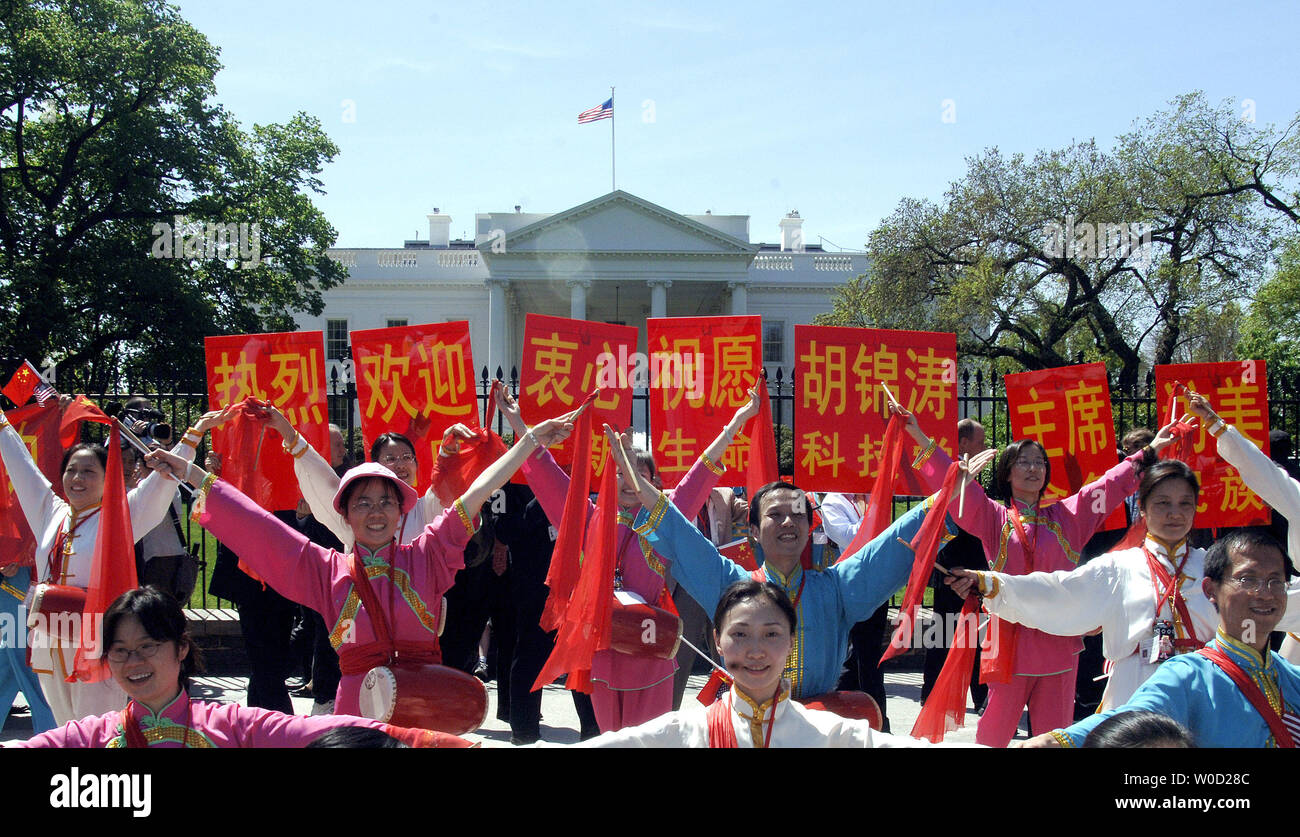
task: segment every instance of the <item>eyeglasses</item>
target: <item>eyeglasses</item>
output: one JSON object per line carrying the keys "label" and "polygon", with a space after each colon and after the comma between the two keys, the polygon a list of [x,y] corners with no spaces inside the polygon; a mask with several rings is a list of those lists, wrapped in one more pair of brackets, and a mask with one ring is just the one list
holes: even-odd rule
{"label": "eyeglasses", "polygon": [[364,498],[356,501],[351,504],[351,508],[353,512],[364,514],[369,514],[372,510],[377,509],[386,514],[398,510],[401,504],[387,497],[380,500],[376,503]]}
{"label": "eyeglasses", "polygon": [[414,454],[410,453],[399,455],[390,454],[380,457],[379,462],[386,466],[390,466],[399,463],[410,465],[416,463],[416,458]]}
{"label": "eyeglasses", "polygon": [[1250,593],[1259,593],[1262,589],[1266,588],[1270,594],[1281,594],[1287,589],[1286,581],[1279,579],[1262,579],[1252,576],[1243,576],[1229,579],[1240,589]]}
{"label": "eyeglasses", "polygon": [[1023,470],[1046,469],[1047,465],[1046,461],[1042,459],[1033,459],[1029,460],[1023,459],[1018,459],[1014,462],[1014,466]]}
{"label": "eyeglasses", "polygon": [[107,658],[110,662],[119,663],[126,663],[133,654],[143,660],[154,657],[165,642],[145,642],[135,649],[128,649],[120,647],[114,647],[107,652]]}

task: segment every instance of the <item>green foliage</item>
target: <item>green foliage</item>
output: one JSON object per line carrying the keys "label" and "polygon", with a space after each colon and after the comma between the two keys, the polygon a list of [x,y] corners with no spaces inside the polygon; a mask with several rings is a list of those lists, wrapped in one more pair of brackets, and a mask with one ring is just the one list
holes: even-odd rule
{"label": "green foliage", "polygon": [[1239,302],[1248,299],[1262,280],[1276,235],[1300,222],[1295,173],[1300,162],[1300,115],[1281,130],[1243,122],[1230,102],[1213,108],[1198,92],[1176,99],[1105,152],[1092,140],[1033,155],[1004,157],[995,147],[967,160],[966,176],[951,185],[939,203],[907,198],[869,236],[870,271],[837,293],[831,313],[817,319],[819,324],[956,331],[960,353],[1032,370],[1098,359],[1119,373],[1119,385],[1132,388],[1146,365],[1196,357],[1207,359],[1230,352],[1241,327]]}
{"label": "green foliage", "polygon": [[1268,361],[1269,377],[1300,375],[1300,235],[1288,240],[1280,249],[1273,277],[1261,287],[1243,324],[1237,350],[1241,357],[1259,358]]}
{"label": "green foliage", "polygon": [[[60,386],[106,387],[127,374],[180,378],[202,365],[202,335],[293,328],[289,310],[322,311],[321,290],[337,284],[346,273],[324,253],[337,236],[309,198],[322,189],[316,174],[338,152],[315,119],[300,113],[285,123],[244,129],[214,101],[217,49],[161,0],[86,0],[82,2],[7,3],[0,10],[0,293],[11,303],[0,309],[0,355],[61,362]],[[187,259],[183,250],[155,258],[179,216],[194,224],[258,224],[257,259],[222,261],[209,251]],[[81,379],[68,382],[64,373],[77,369]]]}

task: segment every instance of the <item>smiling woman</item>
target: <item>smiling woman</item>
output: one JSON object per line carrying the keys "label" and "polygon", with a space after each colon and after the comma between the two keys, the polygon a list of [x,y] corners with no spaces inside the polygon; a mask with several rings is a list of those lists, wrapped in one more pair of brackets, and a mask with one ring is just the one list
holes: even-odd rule
{"label": "smiling woman", "polygon": [[740,748],[837,747],[931,747],[926,741],[876,732],[868,721],[847,719],[833,713],[809,708],[791,699],[790,686],[782,677],[798,625],[796,608],[779,585],[748,579],[731,584],[720,596],[714,615],[717,645],[726,669],[734,682],[729,692],[706,709],[697,703],[637,726],[603,734],[578,746],[603,747],[685,747]]}

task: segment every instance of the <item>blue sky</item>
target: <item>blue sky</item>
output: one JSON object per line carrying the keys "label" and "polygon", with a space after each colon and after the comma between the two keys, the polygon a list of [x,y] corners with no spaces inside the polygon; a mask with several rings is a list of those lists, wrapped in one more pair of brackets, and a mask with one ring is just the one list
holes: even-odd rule
{"label": "blue sky", "polygon": [[778,241],[778,218],[794,208],[805,218],[804,239],[860,250],[872,228],[905,197],[937,199],[965,169],[965,158],[991,146],[1024,154],[1094,137],[1104,146],[1181,93],[1201,89],[1212,101],[1252,99],[1258,122],[1284,124],[1300,110],[1300,59],[1294,41],[1300,9],[1295,3],[1101,2],[1072,5],[1022,2],[808,3],[576,3],[266,2],[187,0],[176,5],[222,52],[217,97],[244,125],[286,120],[300,109],[318,117],[341,153],[321,175],[328,193],[316,201],[338,231],[340,246],[390,247],[427,232],[426,214],[436,207],[453,216],[452,236],[473,235],[473,213],[512,209],[555,213],[610,190],[610,122],[577,125],[576,114],[616,94],[617,186],[680,213],[750,214],[751,241]]}

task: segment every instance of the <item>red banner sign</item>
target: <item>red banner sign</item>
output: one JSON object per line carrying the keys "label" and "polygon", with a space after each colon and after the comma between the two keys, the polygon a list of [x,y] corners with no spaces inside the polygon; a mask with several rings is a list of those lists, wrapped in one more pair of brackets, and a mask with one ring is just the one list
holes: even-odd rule
{"label": "red banner sign", "polygon": [[[956,387],[956,338],[955,334],[872,329],[795,325],[795,343],[795,482],[802,488],[819,491],[868,492],[873,488],[888,418],[887,399],[882,386],[887,387],[903,407],[915,413],[922,428],[951,456],[955,451],[957,412]],[[897,492],[918,495],[928,494],[907,466],[900,469]]]}
{"label": "red banner sign", "polygon": [[[39,469],[51,483],[56,493],[63,496],[60,468],[63,451],[59,441],[60,410],[57,401],[52,401],[43,406],[34,404],[8,411],[5,415],[26,445]],[[35,540],[4,467],[0,460],[0,565],[15,563],[31,566],[34,562]]]}
{"label": "red banner sign", "polygon": [[[761,316],[729,316],[725,317],[678,317],[647,320],[651,444],[665,487],[675,486],[736,412],[748,399],[748,392],[757,379],[762,363]],[[723,464],[734,472],[723,480],[742,484],[751,443],[743,428],[724,455]]]}
{"label": "red banner sign", "polygon": [[[1004,379],[1013,438],[1031,438],[1043,445],[1050,463],[1052,474],[1041,502],[1048,504],[1072,495],[1116,465],[1118,458],[1108,381],[1105,365],[1101,362],[1006,375]],[[1124,509],[1119,506],[1107,519],[1101,530],[1125,527]]]}
{"label": "red banner sign", "polygon": [[[605,468],[607,443],[601,426],[605,423],[623,430],[631,424],[633,382],[626,374],[619,376],[620,360],[634,357],[637,343],[637,329],[633,327],[540,315],[526,314],[519,397],[522,418],[529,425],[573,411],[597,385],[603,387],[600,396],[593,401],[591,460],[593,486]],[[560,465],[571,464],[575,440],[570,439],[551,450]]]}
{"label": "red banner sign", "polygon": [[362,433],[366,449],[384,432],[397,432],[409,438],[415,446],[418,460],[417,479],[420,493],[428,487],[445,428],[459,422],[478,429],[479,421],[468,321],[353,331],[350,336],[355,367]]}
{"label": "red banner sign", "polygon": [[[1180,417],[1187,412],[1187,399],[1172,392],[1176,382],[1206,396],[1219,416],[1267,454],[1270,427],[1267,400],[1266,363],[1262,359],[1213,363],[1162,365],[1155,366],[1157,394],[1157,425],[1167,424],[1175,413]],[[1244,484],[1239,473],[1218,456],[1216,443],[1202,424],[1190,438],[1187,463],[1197,475],[1201,489],[1195,524],[1199,528],[1268,524],[1271,512],[1266,504]]]}
{"label": "red banner sign", "polygon": [[[205,337],[209,408],[218,409],[251,396],[274,404],[318,452],[328,453],[328,408],[326,404],[323,333],[303,332]],[[291,456],[284,452],[279,437],[267,428],[255,462],[234,462],[228,437],[220,428],[213,433],[213,449],[223,456],[223,476],[268,511],[294,509],[300,496]]]}

